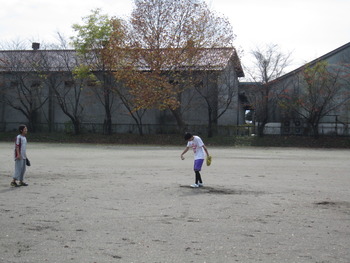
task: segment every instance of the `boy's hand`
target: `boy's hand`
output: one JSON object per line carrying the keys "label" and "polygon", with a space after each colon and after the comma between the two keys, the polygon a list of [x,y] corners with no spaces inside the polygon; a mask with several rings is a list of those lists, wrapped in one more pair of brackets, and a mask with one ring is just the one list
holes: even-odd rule
{"label": "boy's hand", "polygon": [[181,155],[181,159],[184,160],[185,159],[183,155]]}

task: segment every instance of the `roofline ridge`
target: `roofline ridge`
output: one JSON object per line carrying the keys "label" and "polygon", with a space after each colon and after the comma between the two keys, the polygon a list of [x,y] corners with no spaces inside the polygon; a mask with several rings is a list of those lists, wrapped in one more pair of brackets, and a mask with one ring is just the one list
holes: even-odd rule
{"label": "roofline ridge", "polygon": [[275,81],[283,79],[291,75],[292,75],[301,70],[307,65],[313,65],[320,61],[321,61],[345,49],[346,48],[350,47],[350,42],[347,43],[323,55],[315,59],[310,61],[299,67],[277,78],[273,80],[269,81],[270,82],[275,82]]}

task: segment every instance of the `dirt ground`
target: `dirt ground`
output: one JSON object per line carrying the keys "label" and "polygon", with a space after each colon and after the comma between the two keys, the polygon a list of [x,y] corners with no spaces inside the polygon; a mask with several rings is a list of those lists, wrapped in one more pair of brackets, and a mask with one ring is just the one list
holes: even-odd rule
{"label": "dirt ground", "polygon": [[349,163],[350,150],[333,150],[282,148],[208,148],[213,157],[212,166],[203,166],[202,175],[205,187],[196,189],[188,187],[194,182],[193,163],[193,154],[188,152],[184,161],[179,158],[185,144],[178,147],[45,144],[28,142],[27,152],[32,164],[27,170],[26,177],[29,187],[10,188],[10,183],[14,167],[13,144],[0,142],[0,263],[77,262],[88,263],[119,262],[288,262],[350,262],[350,186]]}

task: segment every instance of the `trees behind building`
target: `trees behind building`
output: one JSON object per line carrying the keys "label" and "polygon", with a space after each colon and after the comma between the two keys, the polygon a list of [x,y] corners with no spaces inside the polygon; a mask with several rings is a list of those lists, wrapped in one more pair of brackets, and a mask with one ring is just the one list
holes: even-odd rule
{"label": "trees behind building", "polygon": [[[31,69],[31,73],[36,73],[41,82],[49,86],[49,92],[44,96],[36,94],[31,97],[43,99],[34,103],[25,102],[35,108],[30,108],[13,104],[14,98],[6,100],[9,105],[23,113],[28,119],[30,123],[34,123],[35,112],[54,95],[62,111],[71,121],[74,127],[74,132],[79,133],[84,114],[84,106],[81,100],[82,94],[93,94],[103,106],[105,110],[104,133],[110,134],[112,130],[112,115],[117,110],[114,97],[118,97],[138,126],[142,135],[142,118],[147,110],[153,109],[170,111],[181,132],[185,129],[186,124],[183,118],[183,114],[188,107],[184,104],[183,93],[190,88],[195,88],[207,109],[209,126],[216,125],[222,113],[218,112],[219,108],[206,98],[212,95],[208,93],[203,80],[206,76],[200,76],[200,72],[211,71],[213,65],[210,65],[205,49],[232,48],[235,37],[231,26],[227,19],[210,10],[203,0],[181,0],[177,1],[165,0],[134,0],[135,6],[128,21],[101,14],[101,10],[97,9],[92,11],[90,15],[83,18],[83,23],[73,25],[76,35],[71,38],[77,59],[70,61],[73,51],[61,52],[55,66],[62,71],[55,71],[56,75],[64,71],[69,72],[70,79],[63,82],[63,77],[55,79],[49,69],[53,65],[49,63],[50,59],[57,59],[44,52],[43,57],[34,64],[41,69]],[[26,91],[18,84],[17,100],[23,97],[29,96],[30,92],[41,90],[32,87]],[[222,101],[220,107],[228,108],[232,101],[235,92],[229,92]],[[67,40],[59,34],[60,44],[55,47],[63,51],[67,46]],[[219,60],[213,56],[210,61]],[[231,84],[228,90],[235,90]],[[194,103],[190,98],[186,103]]]}

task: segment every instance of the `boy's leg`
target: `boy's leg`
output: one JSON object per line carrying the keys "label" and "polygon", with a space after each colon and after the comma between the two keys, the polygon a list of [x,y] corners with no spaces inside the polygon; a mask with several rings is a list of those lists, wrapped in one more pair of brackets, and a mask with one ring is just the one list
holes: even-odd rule
{"label": "boy's leg", "polygon": [[24,177],[26,169],[26,161],[27,160],[23,159],[21,161],[21,168],[20,179],[19,177],[20,182],[23,182]]}
{"label": "boy's leg", "polygon": [[202,181],[201,176],[199,171],[195,171],[196,177],[196,184],[202,184]]}
{"label": "boy's leg", "polygon": [[199,160],[195,160],[194,163],[195,179],[195,184],[199,184],[198,183],[202,184],[202,181],[200,173],[204,160],[205,159],[197,159]]}
{"label": "boy's leg", "polygon": [[16,180],[19,180],[20,176],[21,167],[20,162],[20,160],[15,160],[15,168],[13,176],[13,179],[11,183],[11,186],[18,186],[16,182]]}
{"label": "boy's leg", "polygon": [[25,170],[26,172],[26,167],[25,160],[23,159],[19,160],[16,160],[15,163],[15,170],[13,178],[15,182],[15,180],[23,181]]}
{"label": "boy's leg", "polygon": [[21,168],[20,164],[20,160],[15,160],[15,168],[13,177],[13,181],[19,180],[20,174],[20,169],[21,171],[20,166]]}

